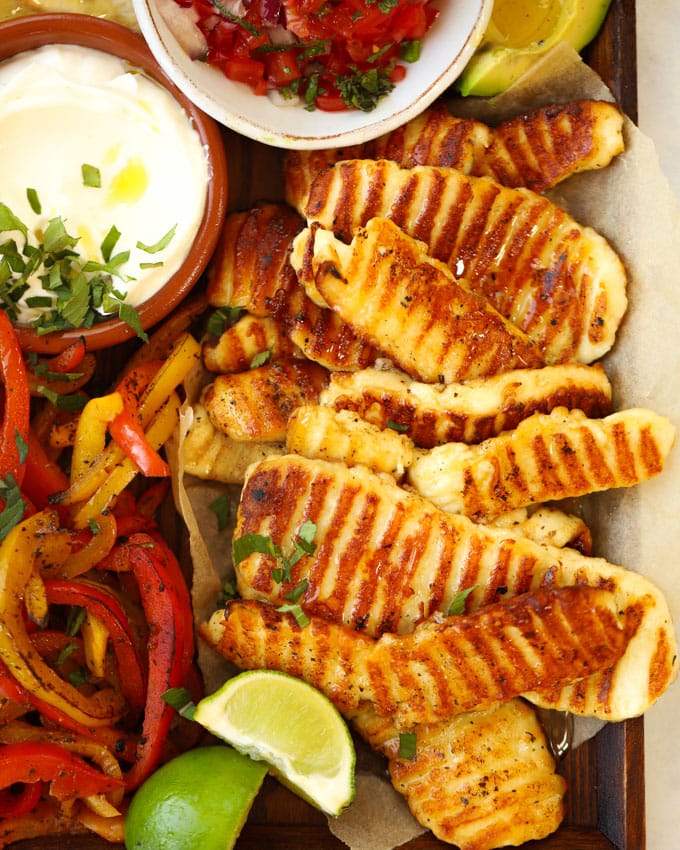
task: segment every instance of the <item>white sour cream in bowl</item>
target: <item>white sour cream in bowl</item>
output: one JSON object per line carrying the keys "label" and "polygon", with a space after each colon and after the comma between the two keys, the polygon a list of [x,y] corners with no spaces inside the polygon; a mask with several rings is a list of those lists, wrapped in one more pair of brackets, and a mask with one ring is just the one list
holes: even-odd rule
{"label": "white sour cream in bowl", "polygon": [[[188,254],[204,215],[210,174],[206,152],[196,129],[171,93],[124,60],[96,49],[70,44],[55,44],[28,50],[0,62],[0,203],[25,225],[28,234],[1,232],[1,243],[11,235],[20,247],[26,238],[34,244],[42,243],[50,221],[60,221],[69,235],[78,239],[72,250],[91,263],[104,263],[107,259],[117,258],[120,273],[113,278],[115,288],[126,304],[136,307],[152,296],[177,271]],[[48,307],[28,306],[33,301],[57,297],[44,288],[45,266],[37,269],[17,304],[17,323],[30,324]],[[101,305],[96,309],[105,316],[109,311]]]}

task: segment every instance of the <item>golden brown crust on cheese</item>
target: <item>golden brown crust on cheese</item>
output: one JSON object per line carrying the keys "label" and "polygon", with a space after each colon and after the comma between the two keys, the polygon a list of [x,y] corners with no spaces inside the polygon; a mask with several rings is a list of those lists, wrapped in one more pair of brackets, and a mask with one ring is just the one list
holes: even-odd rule
{"label": "golden brown crust on cheese", "polygon": [[215,428],[204,406],[199,403],[192,405],[192,420],[182,444],[182,459],[185,473],[204,479],[230,484],[242,484],[248,467],[256,462],[286,453],[286,446],[281,443],[244,442],[234,440]]}
{"label": "golden brown crust on cheese", "polygon": [[476,160],[470,173],[477,176],[488,176],[509,187],[524,186],[536,192],[542,192],[575,173],[605,167],[625,148],[622,133],[623,117],[616,105],[604,101],[580,100],[564,104],[547,106],[509,120],[493,129],[492,141],[482,156]]}
{"label": "golden brown crust on cheese", "polygon": [[478,520],[535,503],[561,500],[611,488],[633,486],[660,473],[674,441],[675,430],[670,420],[646,409],[637,408],[617,412],[603,419],[588,419],[582,411],[556,408],[549,414],[533,414],[515,428],[474,446],[451,442],[420,454],[408,470],[408,481],[419,493],[444,510],[464,514]]}
{"label": "golden brown crust on cheese", "polygon": [[284,204],[261,203],[248,211],[232,213],[226,218],[217,248],[208,271],[207,295],[209,304],[214,307],[241,307],[256,316],[267,316],[271,313],[269,302],[280,288],[287,291],[298,284],[288,260],[293,237],[303,228],[303,221],[294,210]]}
{"label": "golden brown crust on cheese", "polygon": [[514,428],[524,419],[536,412],[547,413],[559,406],[582,409],[588,416],[595,417],[606,415],[611,409],[611,385],[602,367],[577,364],[564,364],[528,370],[513,370],[488,378],[443,386],[416,382],[403,372],[371,368],[350,372],[335,372],[321,396],[321,403],[342,410],[354,412],[381,429],[393,422],[420,447],[429,448],[447,442],[478,443],[503,431]]}
{"label": "golden brown crust on cheese", "polygon": [[465,713],[440,723],[415,726],[416,750],[414,759],[399,758],[399,732],[389,718],[380,718],[369,705],[350,715],[354,728],[375,748],[387,756],[392,784],[403,795],[416,819],[438,838],[463,850],[490,850],[497,847],[514,846],[549,835],[559,827],[564,815],[565,779],[558,774],[543,731],[533,709],[520,699],[514,699],[482,711]]}
{"label": "golden brown crust on cheese", "polygon": [[307,405],[297,408],[289,418],[286,439],[286,445],[289,452],[312,458],[345,462],[349,466],[360,464],[365,465],[376,472],[390,474],[399,480],[414,459],[414,446],[409,438],[393,429],[379,429],[348,411],[338,411],[319,405]]}
{"label": "golden brown crust on cheese", "polygon": [[620,259],[601,235],[577,222],[549,200],[526,189],[508,189],[487,178],[468,177],[454,170],[423,166],[404,169],[389,161],[354,160],[341,162],[318,175],[311,188],[306,215],[349,244],[356,230],[375,217],[388,217],[410,235],[424,242],[430,255],[446,263],[463,285],[488,298],[497,310],[529,335],[540,347],[547,364],[568,361],[591,362],[603,356],[613,344],[615,334],[626,307],[626,275]]}
{"label": "golden brown crust on cheese", "polygon": [[290,415],[299,405],[317,402],[319,393],[327,383],[327,372],[322,367],[307,361],[277,361],[245,372],[227,375],[218,375],[203,393],[203,403],[215,427],[234,440],[265,442],[285,442],[287,423]]}
{"label": "golden brown crust on cheese", "polygon": [[577,172],[604,167],[623,150],[622,126],[623,117],[615,105],[604,101],[580,100],[568,103],[543,107],[508,120],[493,128],[475,120],[453,116],[444,102],[440,101],[401,127],[372,141],[343,148],[312,151],[289,151],[285,157],[284,172],[286,201],[303,213],[312,181],[319,172],[338,161],[352,159],[389,159],[404,167],[427,165],[454,168],[467,174],[492,177],[502,184],[511,187],[524,186],[536,192],[542,192]]}
{"label": "golden brown crust on cheese", "polygon": [[[528,337],[500,315],[484,298],[459,285],[447,267],[426,255],[426,246],[406,234],[389,219],[375,218],[357,231],[349,247],[328,232],[317,228],[315,233],[312,268],[316,289],[336,313],[410,375],[422,381],[445,383],[483,377],[516,368],[535,367],[543,365],[537,347]],[[308,232],[303,231],[299,238],[305,241]]]}
{"label": "golden brown crust on cheese", "polygon": [[272,303],[272,314],[276,322],[283,327],[293,343],[304,353],[306,357],[330,370],[356,370],[373,364],[379,355],[374,346],[357,334],[353,327],[344,321],[330,309],[316,305],[297,284],[293,290],[278,292]]}
{"label": "golden brown crust on cheese", "polygon": [[253,359],[259,354],[268,353],[270,358],[274,360],[294,357],[297,349],[279,323],[268,317],[245,315],[223,332],[215,343],[205,342],[202,347],[202,356],[204,365],[209,371],[223,373],[239,372],[249,369]]}
{"label": "golden brown crust on cheese", "polygon": [[[597,674],[579,686],[534,698],[538,703],[613,720],[634,716],[645,710],[677,675],[678,663],[675,636],[667,604],[659,590],[642,576],[597,558],[587,558],[572,550],[540,545],[507,529],[479,526],[465,517],[444,513],[427,501],[366,469],[288,455],[250,468],[238,512],[235,537],[250,533],[268,534],[286,552],[303,521],[316,523],[314,555],[300,559],[292,571],[290,581],[278,584],[271,573],[276,559],[252,553],[238,565],[237,576],[240,595],[282,605],[286,594],[306,578],[307,587],[298,602],[309,613],[376,634],[408,631],[438,610],[446,612],[458,592],[474,587],[466,602],[468,612],[511,595],[530,592],[541,586],[589,585],[614,591],[620,611],[635,611],[640,623],[630,635],[629,650],[612,670]],[[633,617],[627,617],[627,628],[632,629]]]}
{"label": "golden brown crust on cheese", "polygon": [[487,707],[541,686],[566,684],[613,665],[625,649],[625,638],[612,593],[590,587],[547,588],[485,607],[469,615],[452,616],[420,624],[411,635],[384,634],[376,641],[354,630],[315,617],[302,628],[291,615],[256,601],[232,601],[203,633],[223,656],[243,669],[273,668],[302,678],[327,694],[342,710],[352,710],[368,700],[379,715],[390,717],[398,728],[409,729],[415,724],[437,722],[465,711]]}

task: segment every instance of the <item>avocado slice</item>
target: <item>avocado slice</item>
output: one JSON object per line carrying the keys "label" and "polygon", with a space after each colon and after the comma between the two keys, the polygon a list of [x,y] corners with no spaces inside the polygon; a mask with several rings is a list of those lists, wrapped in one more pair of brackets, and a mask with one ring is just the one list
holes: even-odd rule
{"label": "avocado slice", "polygon": [[605,18],[612,0],[556,0],[544,7],[531,0],[496,0],[489,25],[480,46],[469,62],[458,81],[457,86],[462,95],[492,96],[504,91],[529,69],[558,42],[566,41],[579,51],[595,37]]}

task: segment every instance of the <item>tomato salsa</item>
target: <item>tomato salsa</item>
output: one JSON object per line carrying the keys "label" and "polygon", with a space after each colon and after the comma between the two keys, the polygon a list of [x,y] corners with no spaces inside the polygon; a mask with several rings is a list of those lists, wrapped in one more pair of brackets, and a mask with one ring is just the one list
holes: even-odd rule
{"label": "tomato salsa", "polygon": [[371,110],[407,73],[405,63],[419,59],[421,41],[439,13],[430,0],[176,0],[180,6],[192,6],[198,17],[197,25],[206,39],[207,50],[202,59],[220,68],[229,79],[248,84],[257,95],[276,90],[283,99],[299,101],[308,109],[335,111],[350,109]]}

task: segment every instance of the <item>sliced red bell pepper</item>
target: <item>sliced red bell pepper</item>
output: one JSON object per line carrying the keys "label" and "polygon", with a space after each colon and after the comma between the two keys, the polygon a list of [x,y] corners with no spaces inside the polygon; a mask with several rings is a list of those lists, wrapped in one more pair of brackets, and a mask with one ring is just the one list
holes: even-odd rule
{"label": "sliced red bell pepper", "polygon": [[69,605],[81,607],[90,612],[105,625],[109,633],[111,646],[116,657],[121,683],[121,689],[128,703],[133,710],[142,711],[146,700],[146,684],[143,663],[135,644],[135,640],[124,610],[114,594],[102,585],[83,579],[76,581],[57,579],[45,579],[44,582],[48,603],[59,605]]}
{"label": "sliced red bell pepper", "polygon": [[138,418],[139,401],[144,391],[163,365],[162,361],[148,361],[132,369],[120,380],[116,389],[123,399],[124,410],[109,424],[109,431],[112,437],[144,474],[148,477],[167,477],[170,473],[168,465],[149,442]]}
{"label": "sliced red bell pepper", "polygon": [[109,423],[108,429],[111,436],[124,452],[136,465],[146,477],[166,477],[170,475],[170,470],[168,465],[149,441],[141,425],[136,417],[125,408]]}
{"label": "sliced red bell pepper", "polygon": [[[141,737],[134,764],[126,776],[127,791],[137,788],[160,763],[173,716],[173,709],[161,697],[168,689],[181,686],[188,671],[186,658],[190,648],[193,654],[193,632],[187,633],[187,621],[186,601],[188,593],[181,571],[179,585],[174,558],[168,558],[166,548],[150,535],[136,533],[125,545],[128,558],[139,588],[142,606],[149,628],[149,670],[147,696]],[[188,613],[191,622],[190,607]]]}
{"label": "sliced red bell pepper", "polygon": [[88,797],[95,794],[111,792],[122,787],[123,781],[115,777],[97,771],[86,762],[58,745],[47,742],[29,742],[4,744],[0,750],[0,788],[4,789],[18,783],[50,782],[50,794],[60,800]]}
{"label": "sliced red bell pepper", "polygon": [[54,461],[50,459],[42,445],[29,426],[26,440],[28,448],[25,464],[25,475],[22,489],[36,508],[43,509],[50,506],[50,497],[61,491],[65,490],[69,485],[69,479],[63,471]]}
{"label": "sliced red bell pepper", "polygon": [[29,813],[35,809],[41,797],[43,789],[43,782],[35,782],[33,783],[28,783],[12,788],[7,788],[0,790],[0,818],[20,817]]}
{"label": "sliced red bell pepper", "polygon": [[19,343],[11,323],[5,311],[0,308],[0,379],[4,388],[0,401],[1,418],[0,423],[0,480],[11,473],[17,483],[21,484],[24,476],[24,465],[21,459],[17,437],[26,442],[28,435],[30,411],[30,394],[26,369]]}
{"label": "sliced red bell pepper", "polygon": [[82,363],[86,354],[86,346],[84,338],[80,337],[72,342],[61,352],[53,357],[49,362],[49,371],[61,373],[66,373],[75,372]]}
{"label": "sliced red bell pepper", "polygon": [[137,744],[135,735],[119,730],[114,727],[90,727],[83,725],[55,707],[33,695],[29,695],[31,705],[42,715],[45,720],[62,728],[78,734],[108,748],[115,756],[128,762],[133,762]]}

